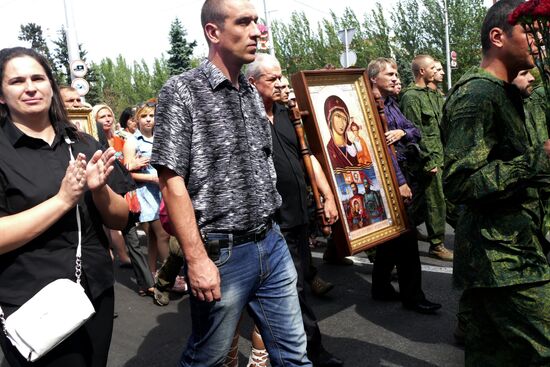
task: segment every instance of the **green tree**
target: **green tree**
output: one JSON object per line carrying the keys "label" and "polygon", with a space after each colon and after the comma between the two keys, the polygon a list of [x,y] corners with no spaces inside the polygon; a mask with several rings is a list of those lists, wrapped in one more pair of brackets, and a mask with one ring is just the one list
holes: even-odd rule
{"label": "green tree", "polygon": [[422,53],[429,53],[429,48],[427,44],[425,35],[428,30],[422,28],[422,19],[423,13],[417,0],[401,0],[396,6],[394,11],[391,15],[391,19],[393,24],[392,29],[394,36],[392,40],[392,50],[397,63],[400,76],[404,87],[413,81],[413,77],[411,72],[410,63],[415,56]]}
{"label": "green tree", "polygon": [[[405,76],[405,81],[412,77],[410,70],[410,62],[415,55],[422,53],[428,54],[439,60],[446,68],[444,0],[419,0],[401,0],[396,12],[392,16],[395,24],[403,25],[394,27],[396,45],[395,54],[400,67],[400,73]],[[480,30],[486,11],[482,0],[447,0],[450,34],[450,48],[459,54],[458,69],[453,71],[452,79],[455,83],[467,69],[479,63],[481,58]],[[414,17],[414,13],[419,15]]]}
{"label": "green tree", "polygon": [[88,72],[86,76],[86,80],[90,83],[90,89],[88,93],[85,97],[86,102],[91,104],[92,106],[99,103],[103,100],[103,92],[100,86],[99,80],[100,78],[99,66],[92,62],[88,68]]}
{"label": "green tree", "polygon": [[55,63],[55,61],[52,57],[49,48],[45,39],[43,35],[42,27],[34,23],[28,23],[24,25],[20,25],[20,32],[18,36],[19,40],[30,42],[30,48],[31,48],[40,53],[46,58],[50,65],[57,79],[57,69]]}
{"label": "green tree", "polygon": [[365,42],[367,43],[370,50],[370,56],[367,61],[369,62],[378,57],[389,57],[392,55],[390,34],[390,27],[388,21],[385,16],[381,3],[377,2],[370,15],[366,14],[362,26],[365,31]]}
{"label": "green tree", "polygon": [[340,52],[336,47],[338,41],[334,26],[327,21],[324,21],[322,27],[320,23],[315,31],[312,30],[309,20],[304,12],[293,12],[290,17],[290,22],[286,24],[276,21],[272,23],[272,30],[275,52],[281,64],[284,73],[290,75],[300,70],[309,70],[321,68],[330,63],[334,64],[338,62]]}
{"label": "green tree", "polygon": [[162,55],[160,59],[155,58],[153,65],[153,72],[151,76],[151,87],[153,91],[153,95],[157,95],[162,87],[170,76],[170,72],[168,68],[166,59]]}
{"label": "green tree", "polygon": [[473,66],[479,65],[481,60],[481,43],[480,36],[482,23],[487,12],[483,0],[449,0],[449,11],[451,42],[451,48],[457,52],[458,56],[458,69],[453,72],[452,77],[454,83],[469,69]]}
{"label": "green tree", "polygon": [[152,78],[148,66],[144,60],[140,61],[142,63],[134,62],[133,69],[132,77],[133,85],[135,92],[135,97],[141,101],[144,101],[150,98],[155,96],[155,92],[152,87]]}
{"label": "green tree", "polygon": [[[117,117],[126,107],[136,105],[150,98],[158,96],[160,89],[170,76],[166,60],[162,57],[154,60],[152,68],[143,60],[139,62],[135,62],[130,67],[123,56],[119,55],[114,61],[109,58],[105,58],[98,64],[92,64],[89,71],[97,75],[96,82],[92,83],[90,92],[86,99],[92,104],[103,103],[108,104],[114,111]],[[93,97],[88,97],[91,93]]]}
{"label": "green tree", "polygon": [[196,40],[190,43],[186,40],[187,32],[178,18],[176,18],[171,24],[169,35],[169,38],[171,47],[168,51],[169,58],[168,59],[168,68],[171,75],[177,75],[191,68],[191,61],[193,50],[197,44]]}
{"label": "green tree", "polygon": [[100,88],[102,96],[100,103],[106,103],[114,110],[117,115],[126,107],[135,104],[138,98],[132,82],[132,76],[133,72],[122,55],[119,55],[114,63],[110,58],[106,58],[101,61],[98,66],[98,87]]}
{"label": "green tree", "polygon": [[[356,53],[357,57],[356,67],[367,67],[369,60],[373,58],[372,49],[369,44],[368,35],[356,15],[351,8],[347,7],[344,11],[343,15],[339,17],[332,13],[334,28],[336,32],[346,29],[354,29],[355,31],[353,38],[350,44],[349,49],[354,51]],[[346,50],[344,45],[339,39],[336,48],[337,48],[338,58],[335,65],[340,65],[340,55]]]}
{"label": "green tree", "polygon": [[20,32],[18,38],[20,40],[30,42],[30,47],[45,56],[49,60],[51,60],[51,56],[49,48],[43,35],[42,27],[34,23],[28,23],[28,24],[20,26]]}
{"label": "green tree", "polygon": [[[64,26],[62,26],[57,33],[58,33],[58,38],[52,42],[56,46],[53,51],[53,59],[59,76],[58,80],[61,84],[65,84],[70,85],[71,81],[70,72],[70,63],[68,50],[67,35]],[[79,51],[79,56],[81,60],[86,61],[87,51],[83,49],[83,45],[79,43],[78,47]],[[86,79],[89,79],[89,75],[86,75]]]}

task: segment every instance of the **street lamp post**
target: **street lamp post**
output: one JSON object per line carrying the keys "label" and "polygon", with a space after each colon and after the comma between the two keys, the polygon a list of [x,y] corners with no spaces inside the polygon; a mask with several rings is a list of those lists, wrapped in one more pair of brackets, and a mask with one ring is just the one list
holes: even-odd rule
{"label": "street lamp post", "polygon": [[449,30],[449,26],[448,13],[447,0],[444,0],[444,11],[445,33],[445,38],[446,58],[447,78],[447,82],[448,90],[450,90],[452,86],[451,69],[450,49]]}
{"label": "street lamp post", "polygon": [[269,49],[269,53],[273,56],[275,56],[274,45],[273,34],[271,30],[271,27],[269,17],[269,13],[266,4],[266,0],[263,0],[264,10],[266,25],[268,32],[269,38],[268,36],[269,41],[268,44]]}
{"label": "street lamp post", "polygon": [[[72,5],[72,0],[64,0],[66,26],[67,46],[69,58],[69,63],[81,59],[78,51],[78,42],[76,36],[76,32],[74,22],[73,10]],[[71,81],[75,78],[71,70]]]}

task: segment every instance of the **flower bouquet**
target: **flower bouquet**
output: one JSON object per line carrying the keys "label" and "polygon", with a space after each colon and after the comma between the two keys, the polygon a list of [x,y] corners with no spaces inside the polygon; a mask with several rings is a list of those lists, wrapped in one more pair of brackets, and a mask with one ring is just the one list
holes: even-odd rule
{"label": "flower bouquet", "polygon": [[530,0],[521,4],[510,14],[508,19],[509,23],[513,25],[520,24],[527,32],[533,36],[533,43],[537,50],[534,50],[531,43],[529,45],[537,67],[540,73],[546,97],[547,106],[550,106],[550,61],[548,57],[547,48],[550,47],[550,0]]}

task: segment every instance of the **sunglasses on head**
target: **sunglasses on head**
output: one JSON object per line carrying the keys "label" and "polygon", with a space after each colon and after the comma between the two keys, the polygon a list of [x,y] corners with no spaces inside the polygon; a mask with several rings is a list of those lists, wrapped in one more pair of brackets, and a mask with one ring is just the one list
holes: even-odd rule
{"label": "sunglasses on head", "polygon": [[157,103],[155,102],[147,101],[149,102],[145,102],[139,105],[138,108],[147,107],[156,107]]}

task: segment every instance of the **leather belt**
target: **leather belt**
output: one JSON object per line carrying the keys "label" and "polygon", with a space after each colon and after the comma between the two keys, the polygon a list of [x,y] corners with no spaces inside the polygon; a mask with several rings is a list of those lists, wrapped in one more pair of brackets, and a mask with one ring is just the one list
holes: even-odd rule
{"label": "leather belt", "polygon": [[273,221],[269,220],[268,222],[261,225],[249,231],[243,232],[221,233],[213,232],[209,232],[205,233],[205,238],[207,242],[212,241],[218,241],[219,248],[226,248],[230,246],[230,245],[235,246],[246,243],[251,242],[258,242],[264,240],[267,234],[273,225]]}

